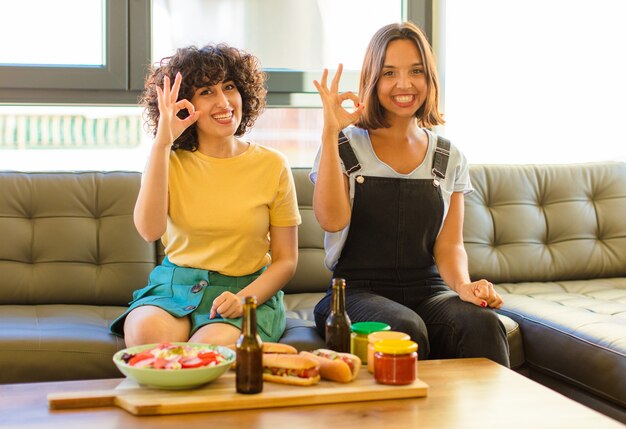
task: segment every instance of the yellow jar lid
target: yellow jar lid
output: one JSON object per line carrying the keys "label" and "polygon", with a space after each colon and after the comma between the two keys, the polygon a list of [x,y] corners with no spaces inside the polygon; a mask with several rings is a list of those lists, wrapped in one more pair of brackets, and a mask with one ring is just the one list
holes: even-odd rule
{"label": "yellow jar lid", "polygon": [[374,343],[374,351],[386,354],[408,354],[417,351],[418,347],[417,343],[409,340],[386,339]]}
{"label": "yellow jar lid", "polygon": [[388,339],[401,340],[410,340],[410,336],[405,333],[397,331],[378,331],[368,335],[368,343],[375,343],[379,341]]}

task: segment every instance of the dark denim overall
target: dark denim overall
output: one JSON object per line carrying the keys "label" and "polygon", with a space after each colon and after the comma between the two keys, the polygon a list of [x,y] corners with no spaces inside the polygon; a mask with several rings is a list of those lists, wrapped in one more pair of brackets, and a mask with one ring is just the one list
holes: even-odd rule
{"label": "dark denim overall", "polygon": [[[508,367],[508,346],[505,330],[494,311],[462,301],[455,292],[451,291],[440,276],[434,261],[434,245],[443,220],[444,204],[439,182],[445,180],[451,142],[438,136],[432,168],[433,177],[429,179],[412,179],[377,177],[357,175],[361,167],[347,138],[341,132],[339,143],[340,155],[348,174],[357,174],[354,183],[354,197],[348,235],[333,274],[346,279],[346,307],[352,322],[377,321],[388,323],[392,329],[407,333],[419,346],[419,358],[487,357]],[[323,335],[325,320],[330,310],[330,290],[315,308],[315,318],[318,331]]]}

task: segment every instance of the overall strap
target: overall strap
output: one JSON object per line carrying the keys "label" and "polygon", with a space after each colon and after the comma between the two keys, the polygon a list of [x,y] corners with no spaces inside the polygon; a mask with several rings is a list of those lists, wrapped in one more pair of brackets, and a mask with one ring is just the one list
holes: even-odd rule
{"label": "overall strap", "polygon": [[353,172],[360,170],[361,166],[350,144],[350,141],[341,130],[338,139],[339,153],[340,157],[343,162],[347,176]]}
{"label": "overall strap", "polygon": [[[432,174],[439,179],[444,180],[446,176],[451,144],[449,140],[440,136],[437,136],[437,143],[432,165]],[[342,160],[347,174],[360,170],[361,166],[350,144],[350,141],[346,135],[341,131],[338,138],[339,152],[340,157]]]}
{"label": "overall strap", "polygon": [[438,180],[444,180],[446,176],[447,167],[450,154],[450,148],[451,144],[449,140],[444,138],[440,136],[437,136],[437,144],[435,150],[432,167],[432,173],[435,178],[436,183],[438,183]]}

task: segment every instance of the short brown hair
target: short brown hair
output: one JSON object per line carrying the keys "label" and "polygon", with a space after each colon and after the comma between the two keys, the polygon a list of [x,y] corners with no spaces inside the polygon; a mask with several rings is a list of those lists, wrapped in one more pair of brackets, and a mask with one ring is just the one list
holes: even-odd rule
{"label": "short brown hair", "polygon": [[444,123],[443,116],[438,110],[439,98],[439,88],[438,77],[432,49],[424,33],[414,24],[410,22],[403,22],[386,25],[377,31],[371,39],[366,51],[361,72],[359,87],[359,95],[365,104],[365,110],[361,118],[356,125],[361,128],[368,129],[386,128],[390,126],[384,119],[384,110],[380,103],[376,91],[384,63],[387,48],[390,42],[396,40],[410,40],[414,42],[421,54],[427,81],[427,93],[424,103],[417,111],[415,115],[422,127],[430,127]]}
{"label": "short brown hair", "polygon": [[[225,44],[210,44],[200,48],[193,46],[178,49],[173,56],[162,59],[159,64],[152,69],[145,82],[145,88],[141,101],[145,108],[146,123],[149,129],[156,135],[159,117],[158,102],[156,86],[163,86],[164,77],[168,76],[172,85],[178,72],[182,73],[182,81],[178,96],[178,100],[184,99],[191,100],[197,89],[232,80],[242,97],[242,120],[234,135],[240,137],[252,126],[259,115],[264,110],[266,91],[265,87],[266,75],[262,70],[258,60],[255,56]],[[197,131],[196,124],[192,124],[174,142],[172,149],[182,149],[193,151],[198,150]],[[187,116],[184,112],[178,112],[181,117]]]}

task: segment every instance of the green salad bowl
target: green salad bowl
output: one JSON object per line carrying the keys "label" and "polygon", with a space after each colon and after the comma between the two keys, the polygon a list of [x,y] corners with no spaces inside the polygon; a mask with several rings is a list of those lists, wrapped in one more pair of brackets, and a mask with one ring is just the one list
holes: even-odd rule
{"label": "green salad bowl", "polygon": [[133,355],[156,348],[159,344],[150,344],[131,347],[121,350],[114,354],[113,361],[119,370],[127,377],[134,380],[142,386],[159,389],[178,390],[195,388],[214,381],[226,372],[236,360],[236,355],[234,351],[224,346],[188,343],[169,343],[174,346],[188,346],[197,350],[218,352],[225,358],[222,362],[211,366],[202,366],[194,368],[164,369],[147,368],[131,366],[121,358],[126,354]]}

